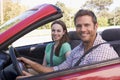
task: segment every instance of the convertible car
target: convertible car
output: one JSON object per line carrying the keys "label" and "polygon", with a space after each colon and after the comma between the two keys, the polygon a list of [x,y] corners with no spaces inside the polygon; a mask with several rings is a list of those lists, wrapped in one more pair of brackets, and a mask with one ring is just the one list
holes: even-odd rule
{"label": "convertible car", "polygon": [[[39,63],[40,64],[42,64],[43,60],[44,52],[46,45],[53,41],[44,42],[35,44],[19,46],[20,47],[15,47],[12,45],[13,43],[14,42],[26,34],[38,28],[43,26],[48,23],[60,18],[63,16],[61,9],[54,5],[50,4],[42,4],[44,5],[37,6],[29,10],[28,10],[21,15],[9,21],[1,26],[0,27],[1,32],[0,37],[0,80],[14,80],[7,74],[13,74],[11,73],[7,73],[10,71],[4,70],[8,65],[13,64],[13,69],[15,70],[10,69],[7,70],[15,71],[14,70],[20,75],[23,75],[21,71],[24,70],[26,70],[26,68],[23,63],[17,60],[16,58],[20,56],[22,56],[30,59]],[[115,58],[117,59],[113,59],[96,63],[88,65],[78,66],[68,69],[58,71],[47,73],[39,74],[34,76],[18,79],[19,80],[120,80],[120,58]],[[102,38],[106,40],[109,44],[111,44],[119,55],[120,55],[120,28],[114,28],[110,29],[106,29],[98,33],[100,33],[102,37]],[[70,41],[71,47],[72,49],[78,45],[81,41],[77,36],[75,31],[69,31]],[[2,30],[2,29],[6,28],[6,31]]]}

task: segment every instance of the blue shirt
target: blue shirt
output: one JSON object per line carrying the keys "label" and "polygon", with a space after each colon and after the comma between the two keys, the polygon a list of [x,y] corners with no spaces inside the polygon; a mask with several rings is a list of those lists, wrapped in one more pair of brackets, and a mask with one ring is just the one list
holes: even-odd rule
{"label": "blue shirt", "polygon": [[[84,65],[86,65],[94,63],[101,61],[108,60],[109,59],[118,58],[119,57],[115,50],[114,50],[112,46],[109,45],[111,44],[103,44],[97,47],[97,48],[90,52],[84,57],[79,65],[79,66]],[[70,55],[67,59],[66,61],[65,61],[61,64],[57,66],[53,67],[54,71],[59,70],[70,68],[74,66],[75,64],[84,53],[84,49],[83,42],[81,42],[77,47],[72,50]],[[94,46],[101,43],[105,42],[99,34],[97,34],[96,38],[93,45]]]}

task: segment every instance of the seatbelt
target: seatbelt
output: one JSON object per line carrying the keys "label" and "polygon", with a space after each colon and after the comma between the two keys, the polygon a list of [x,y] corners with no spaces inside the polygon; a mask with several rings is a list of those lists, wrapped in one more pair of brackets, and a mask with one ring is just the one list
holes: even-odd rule
{"label": "seatbelt", "polygon": [[107,43],[112,44],[120,44],[120,40],[118,40],[114,41],[104,42],[94,46],[84,53],[75,64],[74,66],[78,66],[83,58],[90,52],[94,49],[95,49],[99,46],[103,44],[109,44]]}
{"label": "seatbelt", "polygon": [[51,48],[50,59],[50,65],[52,68],[53,64],[53,55],[54,43]]}

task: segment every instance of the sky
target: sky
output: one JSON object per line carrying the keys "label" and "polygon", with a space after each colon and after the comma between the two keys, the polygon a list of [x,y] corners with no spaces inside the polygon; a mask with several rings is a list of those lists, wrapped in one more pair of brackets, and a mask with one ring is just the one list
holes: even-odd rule
{"label": "sky", "polygon": [[58,1],[62,2],[63,3],[67,6],[70,7],[76,7],[74,8],[78,7],[77,8],[81,6],[86,0],[22,0],[20,1],[24,3],[22,4],[28,5],[26,6],[33,7],[35,5],[47,3],[54,4]]}
{"label": "sky", "polygon": [[[79,9],[81,5],[82,6],[87,0],[20,0],[22,3],[23,4],[31,8],[37,5],[43,4],[46,3],[54,4],[58,1],[62,2],[63,3],[68,7],[75,9]],[[111,11],[114,9],[116,9],[114,8],[120,6],[119,2],[120,4],[120,0],[113,0],[114,4],[113,3],[110,7]]]}

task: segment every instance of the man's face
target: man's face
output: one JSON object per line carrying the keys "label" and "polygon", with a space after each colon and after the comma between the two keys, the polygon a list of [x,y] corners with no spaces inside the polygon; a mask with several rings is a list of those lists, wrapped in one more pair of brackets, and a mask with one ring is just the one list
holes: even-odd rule
{"label": "man's face", "polygon": [[75,22],[76,26],[76,31],[78,35],[81,39],[82,40],[84,41],[82,42],[90,42],[95,39],[97,29],[98,25],[93,23],[92,18],[91,16],[85,15],[86,16],[81,16],[77,18],[76,19],[76,24]]}

